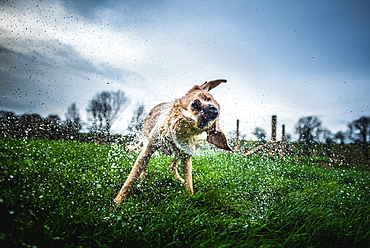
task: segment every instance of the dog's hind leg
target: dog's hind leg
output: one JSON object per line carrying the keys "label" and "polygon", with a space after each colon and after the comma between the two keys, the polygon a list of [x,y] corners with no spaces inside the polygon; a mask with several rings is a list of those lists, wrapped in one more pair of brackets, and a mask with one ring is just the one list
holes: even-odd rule
{"label": "dog's hind leg", "polygon": [[124,200],[122,199],[126,198],[135,181],[140,174],[141,172],[145,171],[148,165],[150,159],[155,150],[155,149],[152,148],[151,144],[148,144],[144,145],[143,149],[139,155],[127,179],[121,189],[117,195],[114,199],[115,204],[119,204]]}
{"label": "dog's hind leg", "polygon": [[172,162],[171,166],[170,167],[172,173],[175,179],[179,180],[181,183],[185,183],[185,181],[178,173],[177,166],[178,158],[175,157]]}

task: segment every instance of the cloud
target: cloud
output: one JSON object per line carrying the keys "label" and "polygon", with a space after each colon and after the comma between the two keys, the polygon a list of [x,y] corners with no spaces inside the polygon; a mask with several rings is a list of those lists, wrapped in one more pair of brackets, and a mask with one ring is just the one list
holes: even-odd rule
{"label": "cloud", "polygon": [[[0,47],[0,66],[2,70],[0,74],[0,79],[2,83],[2,97],[0,100],[0,105],[19,112],[24,111],[38,111],[44,114],[52,112],[59,113],[66,109],[72,102],[87,99],[100,90],[113,87],[107,87],[107,85],[124,84],[126,78],[137,75],[136,73],[120,68],[115,68],[108,64],[101,64],[98,66],[80,55],[72,46],[64,44],[57,40],[49,40],[47,41],[39,41],[33,46],[37,49],[31,49],[27,52],[19,52],[16,50],[23,50],[13,43],[11,49],[4,47]],[[38,47],[42,48],[42,53]]]}
{"label": "cloud", "polygon": [[[0,70],[1,84],[5,90],[0,102],[1,106],[21,112],[25,110],[43,114],[64,113],[67,106],[76,101],[80,109],[87,107],[87,101],[98,92],[104,90],[123,90],[132,99],[132,103],[144,103],[149,108],[160,102],[169,101],[181,96],[195,84],[218,78],[228,78],[228,83],[211,92],[222,106],[222,121],[226,131],[234,129],[235,119],[240,118],[251,130],[256,126],[269,127],[270,115],[277,114],[279,120],[292,127],[299,118],[306,115],[320,115],[325,122],[338,128],[343,119],[358,118],[355,114],[368,112],[367,87],[369,59],[369,29],[363,28],[368,16],[361,10],[356,20],[357,3],[354,8],[346,4],[289,2],[282,4],[256,2],[234,1],[229,3],[209,1],[196,2],[168,1],[92,1],[53,0],[36,3],[32,1],[18,2],[5,2],[2,11],[4,17],[0,27]],[[333,118],[341,118],[337,125]]]}
{"label": "cloud", "polygon": [[[123,35],[117,35],[109,28],[105,29],[101,26],[94,26],[77,17],[73,18],[58,4],[30,6],[28,1],[23,5],[17,5],[16,3],[4,11],[6,21],[1,29],[0,66],[0,78],[2,89],[2,96],[0,100],[0,105],[4,108],[18,112],[37,112],[44,115],[52,113],[62,113],[73,102],[79,102],[82,106],[86,105],[86,101],[96,93],[103,90],[118,90],[131,78],[141,78],[140,74],[126,68],[124,63],[126,54],[126,62],[137,59],[132,50],[122,49],[127,47]],[[20,20],[19,16],[24,16]]]}

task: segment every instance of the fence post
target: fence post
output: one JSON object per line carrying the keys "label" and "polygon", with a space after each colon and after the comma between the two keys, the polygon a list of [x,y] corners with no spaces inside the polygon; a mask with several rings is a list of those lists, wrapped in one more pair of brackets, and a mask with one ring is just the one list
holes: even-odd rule
{"label": "fence post", "polygon": [[239,119],[237,119],[236,126],[236,131],[235,146],[235,151],[238,152],[240,151],[240,142],[239,138],[240,134],[239,129]]}
{"label": "fence post", "polygon": [[282,133],[281,142],[280,153],[280,157],[283,158],[285,157],[286,149],[286,141],[285,130],[285,126],[283,123],[282,128]]}
{"label": "fence post", "polygon": [[276,153],[276,129],[277,117],[276,115],[272,115],[272,122],[271,139],[271,145],[269,153],[271,155],[275,155]]}

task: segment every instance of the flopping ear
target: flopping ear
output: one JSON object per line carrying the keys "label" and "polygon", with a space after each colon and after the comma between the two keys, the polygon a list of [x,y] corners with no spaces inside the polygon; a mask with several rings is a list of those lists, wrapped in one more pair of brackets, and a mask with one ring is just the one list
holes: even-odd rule
{"label": "flopping ear", "polygon": [[212,125],[207,131],[207,141],[212,144],[218,147],[218,148],[233,152],[233,151],[230,147],[227,142],[227,138],[226,137],[220,128],[217,122],[216,120],[216,122],[212,124]]}
{"label": "flopping ear", "polygon": [[206,82],[202,85],[200,87],[202,90],[209,91],[214,88],[218,86],[220,83],[227,82],[227,80],[223,79],[217,79],[219,80],[215,80]]}

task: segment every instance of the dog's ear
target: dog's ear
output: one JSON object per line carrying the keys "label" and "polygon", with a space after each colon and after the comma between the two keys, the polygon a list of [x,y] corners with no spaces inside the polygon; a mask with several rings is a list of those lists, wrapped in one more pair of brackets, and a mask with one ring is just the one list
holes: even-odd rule
{"label": "dog's ear", "polygon": [[217,79],[219,80],[215,80],[206,82],[202,85],[200,87],[202,90],[209,91],[214,88],[218,86],[220,83],[227,82],[227,80],[223,79]]}
{"label": "dog's ear", "polygon": [[216,120],[216,122],[212,124],[212,125],[207,131],[207,141],[212,144],[222,149],[233,152],[233,151],[230,147],[227,142],[227,138],[226,137],[220,128],[217,122]]}

